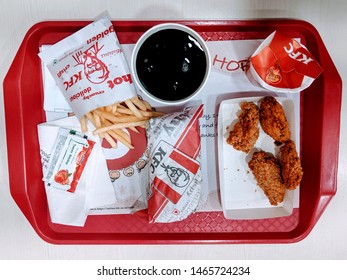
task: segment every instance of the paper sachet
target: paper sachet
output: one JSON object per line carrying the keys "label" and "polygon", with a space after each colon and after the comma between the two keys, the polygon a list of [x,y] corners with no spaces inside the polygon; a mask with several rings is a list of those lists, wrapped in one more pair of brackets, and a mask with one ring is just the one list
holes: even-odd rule
{"label": "paper sachet", "polygon": [[79,182],[94,146],[95,142],[90,140],[84,134],[65,128],[59,128],[55,143],[53,147],[46,172],[44,175],[44,179],[48,186],[71,192],[73,193],[78,186]]}

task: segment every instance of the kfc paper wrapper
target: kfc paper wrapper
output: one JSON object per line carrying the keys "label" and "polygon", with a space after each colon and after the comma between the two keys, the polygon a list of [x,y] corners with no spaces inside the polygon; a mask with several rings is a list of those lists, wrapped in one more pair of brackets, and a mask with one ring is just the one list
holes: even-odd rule
{"label": "kfc paper wrapper", "polygon": [[301,91],[310,86],[315,79],[322,73],[322,69],[318,63],[306,47],[301,44],[294,39],[285,36],[277,31],[275,31],[267,38],[263,42],[254,53],[249,61],[251,61],[250,70],[253,77],[262,87],[271,91],[292,93]]}
{"label": "kfc paper wrapper", "polygon": [[85,114],[94,109],[129,99],[136,96],[136,90],[133,84],[129,69],[112,24],[108,18],[103,18],[90,24],[73,34],[38,54],[49,70],[68,103],[79,119]]}
{"label": "kfc paper wrapper", "polygon": [[149,184],[148,169],[148,150],[146,149],[144,153],[133,163],[123,168],[116,168],[111,164],[125,159],[112,159],[114,160],[107,159],[107,164],[109,172],[109,177],[111,180],[115,192],[116,202],[113,204],[106,207],[99,207],[92,209],[89,213],[92,215],[115,214],[131,214],[135,212],[147,209],[147,200],[146,189]]}
{"label": "kfc paper wrapper", "polygon": [[187,108],[180,112],[168,114],[151,120],[147,128],[148,146],[150,151],[149,164],[149,169],[150,185],[148,191],[148,214],[150,223],[168,223],[182,220],[186,218],[195,211],[199,204],[201,192],[201,182],[200,153],[201,145],[199,125],[199,118],[201,118],[203,111],[203,105],[197,107]]}

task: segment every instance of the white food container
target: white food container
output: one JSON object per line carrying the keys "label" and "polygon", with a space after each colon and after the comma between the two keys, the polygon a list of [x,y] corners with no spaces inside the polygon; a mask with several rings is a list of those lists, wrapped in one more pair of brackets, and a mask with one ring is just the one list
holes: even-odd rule
{"label": "white food container", "polygon": [[[291,215],[294,201],[294,193],[298,192],[298,188],[294,191],[286,191],[284,201],[276,206],[272,206],[262,190],[258,185],[252,172],[248,166],[248,162],[252,159],[253,152],[260,150],[276,155],[279,147],[274,144],[274,140],[264,132],[259,124],[260,130],[259,137],[253,149],[247,154],[233,148],[226,140],[234,124],[238,119],[237,117],[240,112],[240,103],[244,101],[251,102],[258,104],[262,97],[251,97],[247,98],[239,98],[222,101],[220,105],[218,118],[218,144],[219,174],[221,197],[221,202],[224,216],[229,219],[255,219],[272,218]],[[277,101],[283,106],[290,128],[293,140],[297,145],[298,141],[298,133],[294,110],[294,104],[291,99],[276,97]]]}

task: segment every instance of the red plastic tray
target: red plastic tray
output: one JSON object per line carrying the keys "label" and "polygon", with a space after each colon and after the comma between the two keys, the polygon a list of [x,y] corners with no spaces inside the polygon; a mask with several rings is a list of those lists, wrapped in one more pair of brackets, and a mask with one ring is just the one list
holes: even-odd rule
{"label": "red plastic tray", "polygon": [[[45,113],[43,109],[43,94],[40,59],[37,55],[42,44],[52,44],[75,32],[90,22],[83,21],[64,21],[42,22],[33,26],[27,33],[4,80],[4,98],[8,152],[8,164],[11,195],[34,229],[43,240],[56,244],[180,244],[203,243],[288,243],[300,241],[308,235],[336,192],[340,122],[340,112],[342,92],[342,81],[317,30],[310,24],[304,21],[279,19],[278,20],[222,21],[179,21],[198,31],[205,40],[229,40],[264,39],[276,29],[290,36],[301,39],[325,71],[301,96],[301,153],[302,163],[305,173],[300,190],[300,208],[296,209],[291,216],[271,219],[238,221],[224,219],[222,212],[198,213],[191,216],[187,220],[171,224],[150,224],[138,217],[131,215],[90,216],[83,228],[52,224],[50,220],[42,177],[37,130],[37,124],[45,121]],[[120,43],[135,43],[142,33],[154,25],[163,21],[113,21]]]}

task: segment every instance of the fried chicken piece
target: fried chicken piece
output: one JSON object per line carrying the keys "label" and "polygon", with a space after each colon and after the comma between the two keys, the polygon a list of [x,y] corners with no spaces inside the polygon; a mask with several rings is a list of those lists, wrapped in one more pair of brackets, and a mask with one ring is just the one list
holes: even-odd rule
{"label": "fried chicken piece", "polygon": [[284,198],[286,188],[283,182],[281,175],[281,167],[277,159],[272,155],[267,154],[263,151],[259,151],[254,153],[251,160],[248,165],[255,177],[257,182],[258,186],[262,189],[269,200],[270,204],[275,206],[282,202]]}
{"label": "fried chicken piece", "polygon": [[231,145],[237,150],[247,153],[253,148],[259,136],[259,108],[255,103],[251,102],[242,102],[240,105],[242,112],[238,117],[238,121],[230,132],[226,142]]}
{"label": "fried chicken piece", "polygon": [[264,98],[261,102],[259,111],[260,113],[260,122],[261,126],[265,133],[272,137],[277,143],[283,143],[291,138],[291,134],[288,122],[286,118],[284,110],[281,104],[273,97],[268,96]]}
{"label": "fried chicken piece", "polygon": [[289,140],[284,143],[284,145],[280,147],[280,161],[282,169],[282,175],[286,189],[293,190],[297,188],[301,181],[303,176],[303,171],[300,159],[297,152],[295,144],[292,140]]}

